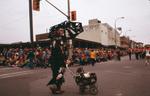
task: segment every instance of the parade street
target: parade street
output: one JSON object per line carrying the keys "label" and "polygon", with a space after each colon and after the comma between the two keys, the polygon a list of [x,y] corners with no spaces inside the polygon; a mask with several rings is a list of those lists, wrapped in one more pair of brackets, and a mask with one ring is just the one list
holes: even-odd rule
{"label": "parade street", "polygon": [[[99,93],[95,96],[150,96],[150,64],[149,66],[145,66],[145,61],[143,60],[135,60],[134,55],[131,61],[127,57],[123,57],[121,61],[116,61],[114,60],[105,62],[97,63],[93,66],[89,65],[83,66],[85,70],[85,72],[89,71],[91,72],[95,72],[97,75],[98,81],[97,79],[97,84],[99,91]],[[55,96],[53,95],[52,95],[50,90],[49,89],[46,85],[49,80],[50,80],[51,76],[51,72],[50,68],[45,68],[47,69],[41,68],[36,68],[32,69],[24,68],[20,68],[14,67],[16,68],[8,67],[0,67],[0,96]],[[87,92],[85,92],[85,94],[80,95],[78,87],[75,82],[73,77],[72,76],[69,71],[66,70],[65,77],[65,82],[62,88],[65,92],[63,94],[59,95],[54,95],[57,96],[90,96],[92,95]],[[75,65],[70,68],[73,72],[76,72],[76,69],[81,66]]]}

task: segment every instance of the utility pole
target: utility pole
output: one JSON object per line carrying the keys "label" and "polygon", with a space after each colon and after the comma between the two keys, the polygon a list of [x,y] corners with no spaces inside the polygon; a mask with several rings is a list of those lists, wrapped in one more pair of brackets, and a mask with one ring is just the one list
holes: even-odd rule
{"label": "utility pole", "polygon": [[68,0],[68,21],[70,21],[70,0]]}
{"label": "utility pole", "polygon": [[118,33],[116,24],[119,19],[124,19],[124,17],[119,17],[115,19],[114,26],[115,38],[115,47],[116,49],[118,45],[117,34]]}
{"label": "utility pole", "polygon": [[32,0],[29,0],[29,20],[30,32],[30,42],[33,43],[33,22],[32,9]]}
{"label": "utility pole", "polygon": [[[69,41],[68,39],[69,50],[68,51],[69,55],[68,58],[71,59],[73,54],[72,51],[73,51],[72,46],[73,48],[72,43],[72,39],[70,39]],[[70,23],[70,0],[68,0],[68,20]]]}

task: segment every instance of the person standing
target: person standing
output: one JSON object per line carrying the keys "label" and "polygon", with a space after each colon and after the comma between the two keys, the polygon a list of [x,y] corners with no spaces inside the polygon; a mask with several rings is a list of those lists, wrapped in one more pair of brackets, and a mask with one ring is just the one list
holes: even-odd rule
{"label": "person standing", "polygon": [[146,49],[145,60],[146,58],[145,65],[146,66],[150,64],[150,49]]}
{"label": "person standing", "polygon": [[31,48],[29,52],[27,57],[29,61],[28,67],[32,69],[34,68],[34,64],[35,54],[32,48]]}
{"label": "person standing", "polygon": [[[59,74],[59,70],[63,67],[65,67],[65,56],[62,49],[60,45],[60,42],[58,41],[57,40],[55,46],[53,46],[50,59],[51,61],[50,60],[51,64],[52,75],[52,79],[48,82],[47,86],[50,85],[50,88],[53,94],[60,94],[64,92],[61,90],[61,86],[63,82],[64,82],[64,78],[62,76],[61,80],[63,80],[60,84],[60,82],[58,82],[57,77]],[[57,86],[56,87],[55,90],[53,90],[53,85]]]}
{"label": "person standing", "polygon": [[117,60],[120,61],[121,61],[121,53],[119,49],[118,48],[116,52],[117,56]]}
{"label": "person standing", "polygon": [[96,57],[96,54],[94,50],[92,49],[90,53],[90,61],[93,67],[95,65],[96,59],[95,61]]}
{"label": "person standing", "polygon": [[135,56],[136,60],[139,60],[139,49],[137,47],[135,50]]}
{"label": "person standing", "polygon": [[128,50],[129,60],[131,60],[132,50],[130,47]]}

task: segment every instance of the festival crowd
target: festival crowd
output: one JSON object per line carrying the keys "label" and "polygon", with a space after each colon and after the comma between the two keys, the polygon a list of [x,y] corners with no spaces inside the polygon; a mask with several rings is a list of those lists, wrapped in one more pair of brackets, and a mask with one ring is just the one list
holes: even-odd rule
{"label": "festival crowd", "polygon": [[[10,66],[15,67],[13,66],[22,67],[27,67],[31,68],[38,67],[46,68],[50,66],[51,49],[49,48],[42,48],[38,47],[40,48],[5,48],[0,52],[0,65],[3,66]],[[94,64],[94,62],[102,62],[114,59],[116,56],[119,61],[120,59],[120,57],[125,55],[129,55],[130,61],[131,59],[130,55],[135,54],[135,57],[137,60],[141,58],[141,59],[145,57],[145,54],[147,49],[145,48],[136,48],[132,49],[130,48],[126,50],[122,50],[118,49],[117,50],[108,48],[95,49],[89,48],[74,48],[73,51],[72,60],[73,64],[78,64],[83,65],[92,64],[90,63]],[[148,50],[150,50],[149,48]]]}

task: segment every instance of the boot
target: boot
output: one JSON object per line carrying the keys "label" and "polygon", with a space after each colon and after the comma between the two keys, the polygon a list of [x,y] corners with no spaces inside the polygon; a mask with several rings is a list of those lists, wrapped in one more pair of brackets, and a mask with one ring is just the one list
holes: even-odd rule
{"label": "boot", "polygon": [[56,94],[61,94],[65,92],[62,90],[61,89],[61,85],[58,85],[57,87]]}

